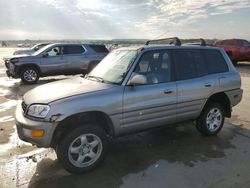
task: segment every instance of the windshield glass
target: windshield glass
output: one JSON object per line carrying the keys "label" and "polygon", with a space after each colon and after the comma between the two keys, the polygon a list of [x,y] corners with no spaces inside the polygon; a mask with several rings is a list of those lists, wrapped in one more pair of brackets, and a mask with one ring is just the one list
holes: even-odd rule
{"label": "windshield glass", "polygon": [[88,79],[97,78],[94,80],[100,80],[104,82],[108,82],[117,84],[121,83],[126,75],[127,72],[135,59],[137,54],[137,50],[115,50],[105,57],[86,77]]}
{"label": "windshield glass", "polygon": [[47,49],[51,46],[53,45],[47,45],[43,47],[38,50],[31,55],[34,55],[35,56],[41,53]]}

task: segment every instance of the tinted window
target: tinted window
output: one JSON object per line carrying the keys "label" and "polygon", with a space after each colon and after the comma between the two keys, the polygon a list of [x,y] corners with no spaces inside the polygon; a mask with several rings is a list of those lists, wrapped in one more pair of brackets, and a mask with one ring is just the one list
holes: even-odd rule
{"label": "tinted window", "polygon": [[197,76],[196,71],[196,66],[193,54],[191,51],[186,51],[187,50],[183,51],[176,51],[174,52],[174,56],[176,68],[176,75],[178,80],[182,80],[189,79],[193,78]]}
{"label": "tinted window", "polygon": [[228,67],[226,62],[221,53],[217,50],[206,50],[206,56],[208,69],[210,74],[217,73],[226,72],[228,71]]}
{"label": "tinted window", "polygon": [[202,51],[195,51],[193,52],[194,56],[194,60],[196,65],[197,71],[198,76],[203,76],[208,74],[208,70],[206,62],[204,55]]}
{"label": "tinted window", "polygon": [[243,46],[243,41],[241,40],[237,40],[237,45],[239,46]]}
{"label": "tinted window", "polygon": [[223,45],[228,45],[229,46],[233,45],[233,41],[231,40],[224,40],[223,43]]}
{"label": "tinted window", "polygon": [[170,53],[166,51],[154,51],[152,52],[147,52],[143,54],[138,63],[134,71],[136,73],[145,75],[147,79],[147,84],[152,84],[168,82],[171,80],[171,64]]}
{"label": "tinted window", "polygon": [[81,45],[65,45],[63,48],[63,54],[81,54],[86,51],[84,49]]}
{"label": "tinted window", "polygon": [[243,46],[246,47],[250,47],[250,43],[247,41],[243,40]]}
{"label": "tinted window", "polygon": [[93,49],[95,52],[100,53],[108,53],[109,52],[105,46],[103,45],[89,45],[89,47]]}

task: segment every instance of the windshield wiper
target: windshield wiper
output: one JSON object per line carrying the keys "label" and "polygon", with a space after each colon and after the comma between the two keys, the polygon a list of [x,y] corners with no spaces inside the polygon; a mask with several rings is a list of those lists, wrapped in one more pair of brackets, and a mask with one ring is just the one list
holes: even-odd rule
{"label": "windshield wiper", "polygon": [[89,75],[85,78],[89,79],[87,78],[93,78],[98,81],[103,82],[104,82],[104,79],[100,77],[96,76],[89,76]]}

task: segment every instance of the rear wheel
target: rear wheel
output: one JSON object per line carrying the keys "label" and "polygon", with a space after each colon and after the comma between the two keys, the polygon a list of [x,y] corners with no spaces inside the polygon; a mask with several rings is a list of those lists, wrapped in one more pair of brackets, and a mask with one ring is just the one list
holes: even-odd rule
{"label": "rear wheel", "polygon": [[29,84],[33,84],[37,82],[39,79],[39,73],[37,69],[33,67],[25,67],[27,68],[23,68],[21,71],[21,80],[25,83]]}
{"label": "rear wheel", "polygon": [[66,170],[72,173],[83,173],[91,170],[98,166],[105,156],[107,148],[107,137],[105,131],[101,128],[95,125],[84,125],[73,130],[62,139],[58,145],[56,151],[59,160],[63,166]]}
{"label": "rear wheel", "polygon": [[218,103],[213,103],[206,107],[205,108],[205,109],[201,115],[197,120],[196,125],[198,131],[205,135],[210,136],[216,135],[222,128],[224,123],[225,115],[223,107]]}

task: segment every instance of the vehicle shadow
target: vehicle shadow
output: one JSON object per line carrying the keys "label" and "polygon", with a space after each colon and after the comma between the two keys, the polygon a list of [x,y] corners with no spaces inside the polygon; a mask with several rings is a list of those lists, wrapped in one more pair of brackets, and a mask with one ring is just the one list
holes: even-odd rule
{"label": "vehicle shadow", "polygon": [[197,162],[205,162],[213,159],[226,157],[225,150],[236,148],[230,141],[241,131],[247,132],[250,136],[250,131],[238,125],[226,123],[226,124],[222,131],[218,136],[210,137],[205,137],[199,134],[194,127],[194,122],[184,123],[177,126],[171,126],[152,130],[140,133],[119,138],[112,142],[109,150],[108,155],[103,164],[96,169],[88,173],[80,175],[71,174],[65,171],[57,160],[52,160],[47,158],[42,160],[37,164],[36,171],[31,179],[28,186],[32,188],[45,187],[78,187],[82,186],[87,187],[118,187],[123,183],[122,178],[126,175],[143,171],[152,165],[156,164],[160,160],[164,160],[170,163],[180,163],[190,168],[195,166]]}

